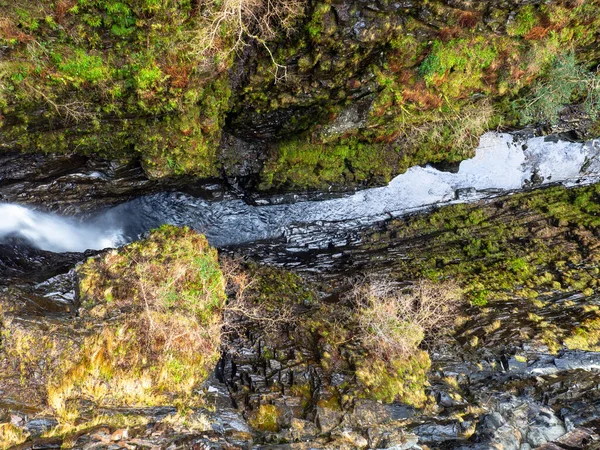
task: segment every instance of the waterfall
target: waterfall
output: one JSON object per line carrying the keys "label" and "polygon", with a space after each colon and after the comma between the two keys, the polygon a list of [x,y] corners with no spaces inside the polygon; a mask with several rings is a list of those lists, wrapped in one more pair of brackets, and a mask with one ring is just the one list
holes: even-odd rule
{"label": "waterfall", "polygon": [[119,229],[102,229],[93,224],[85,224],[73,219],[61,217],[53,214],[39,212],[23,206],[12,204],[0,204],[0,240],[10,236],[20,237],[27,240],[33,245],[41,249],[56,252],[81,252],[87,249],[99,249],[116,246],[122,242]]}

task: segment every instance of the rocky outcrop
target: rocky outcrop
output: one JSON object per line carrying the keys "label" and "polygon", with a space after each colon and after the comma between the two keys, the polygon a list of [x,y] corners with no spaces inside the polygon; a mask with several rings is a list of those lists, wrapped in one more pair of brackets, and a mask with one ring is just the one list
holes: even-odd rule
{"label": "rocky outcrop", "polygon": [[122,203],[133,198],[152,193],[172,190],[185,191],[210,200],[222,199],[227,190],[224,180],[210,179],[197,180],[186,177],[157,181],[149,180],[138,161],[132,159],[117,161],[72,153],[60,154],[24,154],[9,152],[0,154],[0,201],[5,202],[35,205],[61,212],[68,215],[80,215],[92,213],[111,205]]}

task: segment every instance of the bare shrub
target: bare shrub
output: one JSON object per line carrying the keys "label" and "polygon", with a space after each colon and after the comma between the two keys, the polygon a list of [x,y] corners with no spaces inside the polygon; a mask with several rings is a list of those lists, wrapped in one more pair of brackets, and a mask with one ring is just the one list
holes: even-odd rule
{"label": "bare shrub", "polygon": [[273,336],[279,334],[283,329],[293,326],[298,320],[294,310],[294,303],[285,299],[275,305],[271,301],[260,298],[260,280],[247,269],[240,260],[232,258],[221,258],[220,263],[226,282],[226,290],[228,297],[228,301],[224,311],[224,321],[227,329],[226,333],[241,335],[249,326],[260,330],[264,334]]}
{"label": "bare shrub", "polygon": [[406,357],[412,354],[426,335],[430,336],[440,332],[454,321],[460,301],[460,290],[454,282],[447,282],[438,284],[428,281],[419,281],[408,288],[402,287],[388,278],[377,278],[371,277],[354,288],[350,295],[356,306],[356,318],[358,326],[358,333],[356,337],[367,350],[388,360],[398,357]]}
{"label": "bare shrub", "polygon": [[[277,62],[273,54],[268,46],[267,41],[277,36],[280,30],[288,34],[292,31],[297,19],[304,14],[306,0],[209,0],[204,5],[203,19],[200,26],[195,29],[192,43],[197,52],[205,56],[221,56],[237,51],[252,41],[259,42],[267,51],[277,71],[286,68]],[[224,45],[223,36],[228,34],[234,36],[232,45]]]}

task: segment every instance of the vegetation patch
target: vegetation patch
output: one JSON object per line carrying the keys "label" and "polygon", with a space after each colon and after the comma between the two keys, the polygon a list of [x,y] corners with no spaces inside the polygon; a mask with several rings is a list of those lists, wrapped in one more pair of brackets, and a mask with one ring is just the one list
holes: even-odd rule
{"label": "vegetation patch", "polygon": [[267,404],[261,404],[256,411],[253,411],[248,418],[248,423],[254,428],[263,431],[275,432],[279,431],[281,424],[281,413],[275,405]]}
{"label": "vegetation patch", "polygon": [[185,174],[208,178],[218,173],[217,153],[230,95],[228,70],[232,65],[237,51],[252,41],[263,45],[277,32],[289,30],[304,10],[304,2],[294,0],[275,2],[193,2],[186,0],[170,0],[165,2],[128,0],[118,1],[62,0],[46,5],[27,0],[16,5],[0,4],[0,42],[5,52],[0,69],[0,127],[2,131],[0,146],[13,150],[52,152],[76,151],[80,153],[97,153],[110,158],[141,156],[149,176],[155,178]]}
{"label": "vegetation patch", "polygon": [[90,259],[78,269],[82,319],[92,323],[100,319],[104,325],[86,339],[78,354],[67,356],[60,372],[48,384],[48,400],[51,407],[65,420],[74,419],[78,412],[69,407],[69,399],[91,399],[95,404],[140,406],[172,403],[176,398],[185,399],[210,373],[219,354],[221,318],[221,311],[225,301],[224,280],[218,263],[216,250],[210,248],[204,236],[188,229],[164,226],[150,233],[148,238],[97,258]]}
{"label": "vegetation patch", "polygon": [[[424,338],[431,339],[444,333],[444,327],[453,322],[458,308],[462,303],[462,293],[454,283],[436,283],[425,280],[409,286],[399,284],[390,279],[373,277],[357,283],[357,287],[333,301],[319,301],[313,292],[318,288],[307,281],[280,269],[252,266],[251,272],[244,272],[250,277],[241,282],[238,274],[235,289],[240,294],[230,301],[227,308],[227,324],[237,335],[247,335],[248,330],[261,336],[261,354],[267,360],[284,358],[286,365],[308,366],[317,363],[326,376],[342,377],[345,382],[330,387],[327,395],[317,393],[307,384],[295,385],[290,392],[300,397],[304,409],[314,404],[337,410],[347,407],[352,399],[359,397],[387,402],[399,401],[419,407],[424,406],[428,400],[425,390],[430,362],[428,354],[419,347]],[[252,412],[252,416],[271,416],[266,409]],[[225,271],[230,274],[231,262],[224,262]],[[287,359],[291,353],[296,360]],[[269,288],[263,289],[265,281]]]}
{"label": "vegetation patch", "polygon": [[2,386],[9,398],[35,408],[50,407],[62,424],[72,425],[82,417],[93,418],[97,407],[139,407],[159,405],[186,405],[189,401],[198,406],[198,388],[213,369],[220,354],[222,313],[225,302],[225,283],[215,249],[209,246],[204,236],[186,228],[164,226],[151,232],[146,239],[89,259],[77,268],[78,290],[81,304],[78,317],[45,320],[43,324],[36,325],[5,313],[2,323],[2,367],[8,378]]}
{"label": "vegetation patch", "polygon": [[[459,283],[471,305],[481,309],[470,312],[475,318],[461,329],[465,340],[483,345],[496,334],[503,334],[504,328],[495,322],[506,313],[531,331],[511,339],[537,340],[556,352],[564,344],[573,348],[596,348],[595,310],[591,309],[597,302],[600,268],[598,233],[600,205],[600,185],[573,188],[553,187],[518,194],[496,201],[446,206],[426,214],[386,222],[384,232],[365,232],[364,239],[372,243],[366,246],[376,252],[383,248],[404,255],[385,267],[399,279],[418,279],[422,277],[438,282],[451,281]],[[555,320],[557,310],[564,311],[565,320]],[[579,299],[573,302],[561,300],[571,295]],[[574,317],[579,317],[581,325],[573,327]],[[371,265],[373,270],[380,270],[375,259]],[[481,326],[490,331],[484,334],[477,331]]]}
{"label": "vegetation patch", "polygon": [[388,402],[398,400],[421,407],[427,399],[424,390],[430,364],[429,355],[418,347],[426,336],[430,339],[443,328],[453,323],[461,302],[461,293],[457,286],[451,283],[437,284],[427,281],[421,281],[405,289],[386,279],[373,278],[355,288],[350,295],[356,306],[355,312],[356,330],[355,338],[368,353],[356,361],[357,368],[356,373],[358,382],[362,384],[365,396]]}
{"label": "vegetation patch", "polygon": [[26,433],[20,428],[10,423],[0,423],[0,449],[5,450],[10,448],[23,442],[27,439],[28,434]]}

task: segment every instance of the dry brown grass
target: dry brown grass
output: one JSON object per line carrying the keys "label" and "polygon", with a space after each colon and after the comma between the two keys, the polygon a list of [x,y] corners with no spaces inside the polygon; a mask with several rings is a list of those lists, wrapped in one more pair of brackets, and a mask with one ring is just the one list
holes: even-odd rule
{"label": "dry brown grass", "polygon": [[78,0],[58,0],[54,6],[54,18],[58,24],[62,24],[66,15],[72,8],[76,6]]}
{"label": "dry brown grass", "polygon": [[471,29],[475,28],[480,20],[480,14],[475,12],[469,11],[464,11],[460,13],[457,23],[460,27],[464,28]]}
{"label": "dry brown grass", "polygon": [[28,43],[33,41],[33,37],[19,30],[9,18],[5,17],[0,17],[0,38],[8,41],[15,40],[20,43]]}
{"label": "dry brown grass", "polygon": [[454,322],[461,300],[460,290],[455,283],[447,282],[438,284],[428,281],[419,281],[409,287],[402,287],[388,278],[371,277],[354,288],[350,295],[356,306],[356,317],[358,325],[357,338],[365,348],[389,361],[398,357],[406,357],[412,354],[426,335],[430,336],[441,332]]}
{"label": "dry brown grass", "polygon": [[541,40],[545,38],[551,29],[547,27],[538,26],[536,26],[532,28],[530,32],[525,35],[525,39],[532,40]]}
{"label": "dry brown grass", "polygon": [[447,42],[461,35],[461,29],[458,27],[444,27],[439,31],[438,35],[439,39],[443,41],[443,42]]}
{"label": "dry brown grass", "polygon": [[443,103],[443,99],[439,95],[431,93],[427,87],[424,81],[419,81],[413,85],[411,89],[407,88],[402,91],[402,95],[404,102],[408,102],[413,103],[423,110],[428,110],[437,109],[441,107]]}

